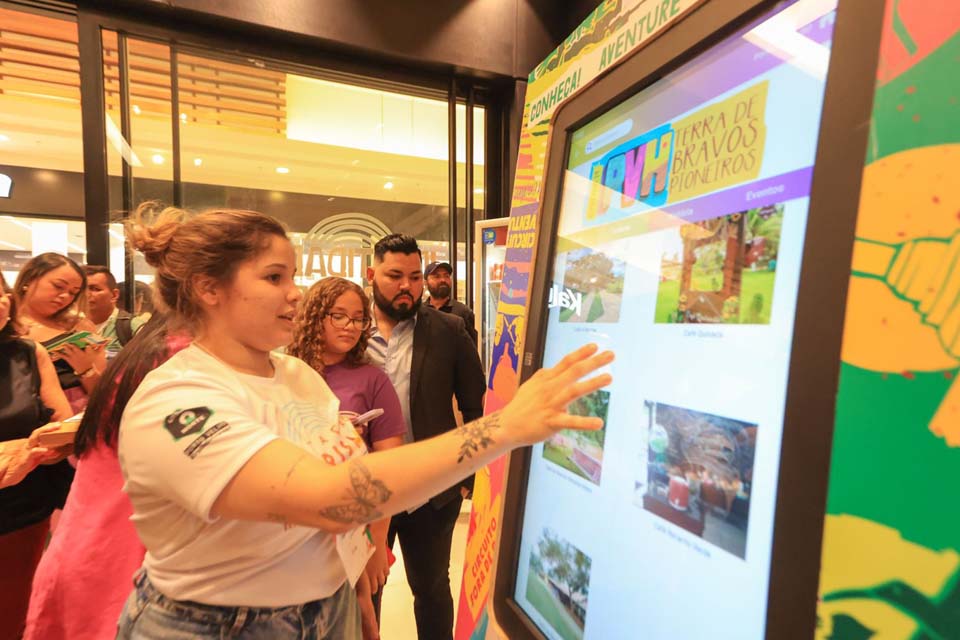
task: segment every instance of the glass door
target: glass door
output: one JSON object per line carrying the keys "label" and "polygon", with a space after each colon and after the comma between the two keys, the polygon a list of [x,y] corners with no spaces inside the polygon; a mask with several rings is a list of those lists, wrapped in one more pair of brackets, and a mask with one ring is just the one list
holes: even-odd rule
{"label": "glass door", "polygon": [[495,341],[497,309],[506,255],[506,240],[508,224],[508,217],[475,222],[474,247],[475,264],[474,270],[476,286],[474,288],[474,308],[479,338],[479,348],[485,374],[489,375],[492,358],[492,351]]}

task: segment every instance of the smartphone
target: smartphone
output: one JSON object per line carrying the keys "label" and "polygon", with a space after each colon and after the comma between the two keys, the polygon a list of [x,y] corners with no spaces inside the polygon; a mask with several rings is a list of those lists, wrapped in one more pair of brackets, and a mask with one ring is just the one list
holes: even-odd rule
{"label": "smartphone", "polygon": [[350,418],[351,423],[356,426],[367,423],[376,418],[384,414],[384,410],[381,408],[376,408],[357,416],[355,416]]}

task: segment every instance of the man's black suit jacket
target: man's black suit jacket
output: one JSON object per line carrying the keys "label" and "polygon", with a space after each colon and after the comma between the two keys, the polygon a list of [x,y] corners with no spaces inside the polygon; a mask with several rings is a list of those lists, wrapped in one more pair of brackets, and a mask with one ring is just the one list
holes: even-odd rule
{"label": "man's black suit jacket", "polygon": [[[483,397],[486,387],[484,372],[476,346],[465,329],[464,321],[460,317],[438,311],[424,303],[418,312],[414,335],[410,377],[410,414],[414,441],[424,440],[456,428],[456,420],[451,399],[455,396],[466,423],[483,415]],[[442,507],[460,494],[460,485],[470,483],[459,483],[432,498],[430,502],[436,508]]]}

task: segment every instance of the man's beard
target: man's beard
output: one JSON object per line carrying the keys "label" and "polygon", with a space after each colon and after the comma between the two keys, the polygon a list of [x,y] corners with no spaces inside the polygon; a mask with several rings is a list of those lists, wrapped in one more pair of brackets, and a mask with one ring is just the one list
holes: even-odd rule
{"label": "man's beard", "polygon": [[441,300],[449,298],[451,294],[451,286],[445,283],[440,283],[435,286],[430,286],[428,283],[427,287],[431,297]]}
{"label": "man's beard", "polygon": [[417,299],[412,302],[409,306],[405,304],[399,308],[394,307],[392,303],[398,298],[406,296],[412,298],[412,294],[399,294],[392,300],[388,300],[381,292],[375,280],[374,279],[373,284],[374,303],[387,316],[397,321],[403,321],[414,317],[417,313],[421,304],[421,300]]}

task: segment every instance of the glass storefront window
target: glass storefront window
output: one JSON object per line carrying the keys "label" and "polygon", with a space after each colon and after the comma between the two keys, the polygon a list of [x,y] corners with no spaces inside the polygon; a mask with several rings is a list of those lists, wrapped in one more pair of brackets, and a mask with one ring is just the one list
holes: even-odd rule
{"label": "glass storefront window", "polygon": [[[341,275],[361,283],[376,239],[388,233],[401,232],[416,236],[431,259],[449,259],[447,102],[298,75],[195,55],[181,55],[181,105],[188,100],[184,66],[215,70],[219,82],[229,89],[231,117],[213,118],[203,110],[181,130],[184,202],[187,207],[225,206],[254,209],[273,215],[287,224],[302,256],[301,283],[306,286],[326,275]],[[482,144],[475,163],[482,168]],[[461,105],[459,120],[463,129],[464,109]],[[218,85],[209,89],[213,93],[223,89]]]}
{"label": "glass storefront window", "polygon": [[[466,218],[465,169],[466,107],[457,105],[458,247],[451,252],[449,196],[447,105],[443,91],[390,84],[390,91],[363,85],[367,79],[306,70],[183,47],[103,28],[102,43],[109,224],[109,266],[121,281],[128,270],[121,218],[143,201],[177,202],[192,210],[216,206],[256,209],[275,216],[287,225],[304,261],[302,282],[305,286],[326,274],[341,274],[361,283],[375,240],[389,232],[411,233],[422,243],[425,260],[458,258],[458,291],[462,298],[470,266],[465,263]],[[82,231],[84,214],[83,156],[77,23],[37,14],[0,8],[0,154],[0,215],[76,220]],[[474,219],[484,217],[484,108],[478,104],[473,110],[474,156]],[[133,272],[138,278],[149,273],[141,258],[133,257]],[[76,245],[86,252],[83,233],[70,240]],[[121,99],[124,78],[128,86],[125,104]]]}
{"label": "glass storefront window", "polygon": [[[0,252],[5,276],[22,257],[49,249],[80,256],[87,250],[83,230],[83,156],[81,132],[80,87],[76,22],[0,7],[0,143]],[[34,222],[33,217],[46,218]]]}
{"label": "glass storefront window", "polygon": [[0,218],[0,254],[0,268],[8,284],[12,286],[21,267],[33,256],[47,252],[53,252],[68,256],[83,265],[86,260],[86,242],[84,221],[75,219],[39,218],[2,214]]}

